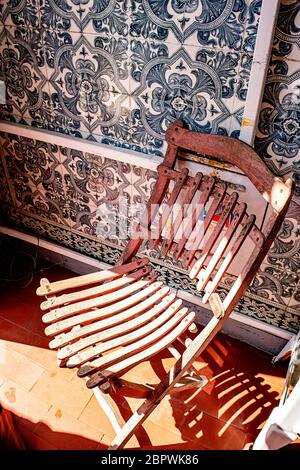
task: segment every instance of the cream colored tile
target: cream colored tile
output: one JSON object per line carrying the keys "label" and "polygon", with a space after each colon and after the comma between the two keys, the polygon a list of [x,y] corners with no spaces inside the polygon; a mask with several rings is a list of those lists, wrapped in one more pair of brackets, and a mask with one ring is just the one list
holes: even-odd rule
{"label": "cream colored tile", "polygon": [[90,399],[92,395],[92,391],[86,388],[84,381],[78,382],[72,381],[72,382],[64,380],[62,370],[59,369],[53,372],[45,371],[44,372],[32,389],[32,392],[38,397],[49,403],[59,407],[76,418],[80,415]]}
{"label": "cream colored tile", "polygon": [[50,408],[50,404],[41,400],[31,392],[29,392],[24,389],[18,384],[8,379],[0,388],[0,400],[1,404],[4,408],[9,410],[22,419],[23,425],[29,429],[31,429],[43,418]]}
{"label": "cream colored tile", "polygon": [[26,390],[30,390],[40,377],[44,371],[44,369],[35,363],[28,357],[16,351],[6,345],[0,347],[0,375],[14,381],[20,385]]}
{"label": "cream colored tile", "polygon": [[114,438],[115,432],[109,420],[106,416],[104,412],[94,395],[93,395],[79,417],[79,421],[91,426],[105,434]]}

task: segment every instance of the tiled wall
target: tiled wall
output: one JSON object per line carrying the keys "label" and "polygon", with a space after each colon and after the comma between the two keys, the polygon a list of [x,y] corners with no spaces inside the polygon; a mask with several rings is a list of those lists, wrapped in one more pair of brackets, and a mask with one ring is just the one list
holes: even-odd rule
{"label": "tiled wall", "polygon": [[[87,0],[0,0],[0,73],[7,83],[7,106],[0,106],[0,119],[151,154],[164,155],[164,132],[170,122],[182,117],[194,129],[238,136],[245,102],[260,10],[260,0],[168,0],[101,0],[92,2]],[[2,155],[0,173],[2,211],[10,222],[109,263],[116,261],[125,242],[113,235],[113,227],[121,221],[111,218],[107,207],[113,208],[121,195],[132,205],[142,202],[148,198],[156,176],[154,172],[133,165],[15,135],[2,134]],[[264,96],[255,148],[274,173],[283,176],[292,173],[300,179],[299,153],[300,39],[300,1],[283,0],[277,27],[272,58]],[[300,269],[299,248],[300,194],[298,189],[280,233],[251,288],[238,307],[240,312],[291,331],[299,330],[300,300]],[[160,273],[174,287],[196,293],[194,286],[180,269],[165,263],[159,266]]]}
{"label": "tiled wall", "polygon": [[164,133],[169,123],[178,118],[183,118],[192,128],[204,131],[238,135],[245,101],[260,11],[261,0],[194,0],[190,1],[124,0],[3,0],[0,9],[0,40],[1,46],[0,71],[7,84],[7,106],[1,107],[1,117],[16,122],[150,153],[164,154]]}

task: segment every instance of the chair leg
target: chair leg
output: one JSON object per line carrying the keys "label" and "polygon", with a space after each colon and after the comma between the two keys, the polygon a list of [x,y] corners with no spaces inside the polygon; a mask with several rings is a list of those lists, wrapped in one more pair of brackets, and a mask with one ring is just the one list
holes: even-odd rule
{"label": "chair leg", "polygon": [[170,393],[170,390],[174,388],[175,384],[187,373],[194,361],[203,351],[221,328],[227,316],[225,316],[221,319],[213,317],[202,331],[192,342],[187,348],[179,360],[178,359],[166,376],[155,388],[151,396],[135,411],[116,436],[108,450],[116,450],[124,447],[131,437],[147,418],[166,395]]}
{"label": "chair leg", "polygon": [[99,389],[101,388],[96,387],[93,388],[93,392],[100,406],[103,410],[109,420],[117,436],[121,432],[124,425],[125,421],[121,416],[119,412],[118,408],[112,397],[108,394],[106,394]]}

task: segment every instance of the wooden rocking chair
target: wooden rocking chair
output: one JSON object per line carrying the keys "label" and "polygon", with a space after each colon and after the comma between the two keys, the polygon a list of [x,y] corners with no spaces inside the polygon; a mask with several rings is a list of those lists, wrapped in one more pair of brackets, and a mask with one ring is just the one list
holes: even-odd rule
{"label": "wooden rocking chair", "polygon": [[[163,163],[158,166],[158,177],[144,214],[115,268],[52,283],[43,278],[36,294],[47,298],[40,306],[45,313],[42,319],[48,325],[45,330],[47,336],[53,337],[49,345],[51,349],[58,349],[57,356],[61,366],[79,367],[78,376],[86,378],[88,387],[93,390],[117,433],[110,449],[122,448],[164,397],[182,387],[202,387],[206,381],[191,371],[193,363],[219,331],[249,285],[268,251],[281,225],[290,202],[293,184],[291,180],[283,181],[272,174],[252,148],[238,140],[223,136],[202,134],[185,129],[181,121],[175,121],[165,134],[168,146]],[[269,219],[264,225],[264,234],[256,224],[256,215],[247,213],[247,204],[239,201],[238,193],[231,191],[223,181],[197,173],[195,177],[189,176],[187,169],[174,169],[179,149],[181,156],[186,152],[195,152],[220,159],[238,168],[246,175],[269,205]],[[189,270],[190,279],[197,279],[197,289],[203,293],[203,302],[209,302],[214,316],[199,334],[195,325],[195,314],[182,306],[182,301],[158,280],[147,258],[136,256],[146,238],[150,247],[160,250],[162,256],[171,256]],[[176,362],[157,386],[132,384],[122,378],[124,373],[139,363],[149,359],[167,347],[175,357]],[[110,393],[124,394],[133,387],[146,400],[122,427],[111,402]],[[238,274],[231,284],[224,299],[216,291],[228,269],[246,242],[248,258],[240,266]],[[184,352],[180,354],[174,345],[178,339],[184,346]],[[183,209],[174,215],[175,203]],[[215,214],[221,212],[217,222],[212,224]],[[188,328],[193,334],[187,334]]]}

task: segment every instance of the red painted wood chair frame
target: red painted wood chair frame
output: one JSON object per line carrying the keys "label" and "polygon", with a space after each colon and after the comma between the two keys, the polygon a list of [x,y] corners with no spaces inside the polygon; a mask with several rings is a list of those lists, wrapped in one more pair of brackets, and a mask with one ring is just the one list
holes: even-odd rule
{"label": "red painted wood chair frame", "polygon": [[[252,148],[238,140],[223,136],[202,134],[185,129],[181,121],[176,121],[165,134],[168,145],[163,163],[158,167],[158,178],[143,215],[115,268],[52,283],[43,278],[37,293],[48,298],[41,305],[42,310],[47,310],[42,319],[47,325],[45,333],[52,338],[49,347],[57,350],[60,366],[79,367],[78,376],[87,378],[87,386],[93,389],[101,405],[113,424],[116,434],[110,449],[122,448],[164,397],[174,392],[180,383],[182,387],[202,386],[201,378],[187,374],[192,370],[193,363],[220,330],[250,284],[272,243],[286,214],[292,194],[293,184],[291,180],[283,181],[272,174]],[[174,169],[179,152],[195,152],[220,159],[242,170],[270,206],[269,218],[262,232],[256,224],[255,214],[247,214],[247,203],[239,202],[237,192],[230,192],[224,182],[198,173],[192,178],[186,169]],[[188,269],[191,279],[197,279],[197,288],[204,293],[202,302],[209,302],[214,316],[198,335],[194,322],[195,314],[182,306],[182,301],[160,282],[145,258],[138,258],[138,252],[147,237],[151,246],[158,248],[162,256],[171,256],[180,261]],[[154,356],[167,346],[177,360],[159,384],[154,387],[129,383],[121,376],[137,364]],[[126,423],[120,420],[110,395],[133,393],[145,397],[145,401]],[[228,269],[245,243],[251,241],[248,257],[223,300],[216,291]],[[179,339],[185,348],[181,355],[173,345]],[[221,206],[221,214],[212,229],[211,222]],[[182,209],[178,215],[172,213],[176,201]],[[194,331],[193,340],[186,335],[187,330]],[[57,297],[56,292],[69,291]],[[201,217],[205,208],[206,216]]]}

